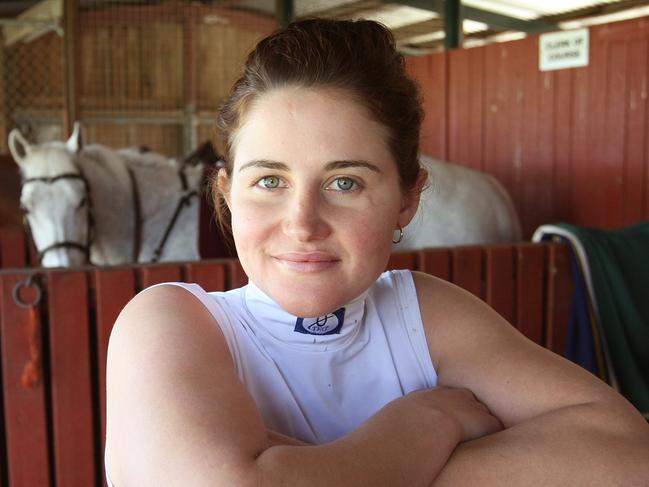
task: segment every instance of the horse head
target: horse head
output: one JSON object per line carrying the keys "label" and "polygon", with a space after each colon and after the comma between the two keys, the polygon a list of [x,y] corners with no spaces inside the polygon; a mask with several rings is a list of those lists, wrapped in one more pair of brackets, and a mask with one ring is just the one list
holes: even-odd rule
{"label": "horse head", "polygon": [[41,265],[47,267],[72,266],[81,265],[88,262],[92,221],[89,189],[87,181],[75,160],[82,147],[80,127],[76,122],[73,133],[67,142],[50,142],[37,145],[32,145],[28,143],[18,129],[11,130],[8,140],[9,149],[20,170],[22,178],[20,201],[28,227],[39,255]]}

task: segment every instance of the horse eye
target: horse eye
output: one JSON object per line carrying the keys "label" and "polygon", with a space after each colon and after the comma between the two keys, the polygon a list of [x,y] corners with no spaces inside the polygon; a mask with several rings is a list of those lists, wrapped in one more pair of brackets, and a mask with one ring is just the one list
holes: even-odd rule
{"label": "horse eye", "polygon": [[86,197],[82,198],[77,207],[77,209],[79,209],[83,207],[86,203],[86,198],[84,198]]}
{"label": "horse eye", "polygon": [[25,214],[27,214],[29,213],[29,209],[24,205],[21,202],[20,207],[21,211]]}

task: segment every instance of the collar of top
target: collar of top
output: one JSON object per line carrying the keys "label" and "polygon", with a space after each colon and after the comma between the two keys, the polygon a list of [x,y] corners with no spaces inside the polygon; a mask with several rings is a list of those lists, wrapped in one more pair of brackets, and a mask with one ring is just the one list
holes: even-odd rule
{"label": "collar of top", "polygon": [[244,289],[243,299],[247,311],[260,328],[266,332],[273,339],[289,345],[296,345],[301,349],[326,351],[343,345],[358,332],[363,321],[365,313],[365,302],[368,290],[342,307],[317,317],[299,317],[289,313],[282,308],[251,281]]}

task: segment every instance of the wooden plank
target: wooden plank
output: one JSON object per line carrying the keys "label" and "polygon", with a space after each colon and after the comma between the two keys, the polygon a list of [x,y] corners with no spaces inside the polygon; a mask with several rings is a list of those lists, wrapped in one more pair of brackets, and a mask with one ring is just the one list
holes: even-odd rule
{"label": "wooden plank", "polygon": [[21,228],[2,228],[0,231],[0,268],[18,268],[27,267],[27,263],[25,235]]}
{"label": "wooden plank", "polygon": [[420,251],[419,258],[419,270],[426,273],[433,275],[445,280],[450,280],[451,264],[451,259],[450,250],[447,248],[436,248],[434,249],[424,249]]}
{"label": "wooden plank", "polygon": [[86,273],[73,271],[59,272],[54,271],[47,274],[48,288],[49,330],[51,365],[51,386],[55,476],[57,485],[86,487],[94,484],[97,472],[95,462],[93,412],[93,388],[91,370],[88,297]]}
{"label": "wooden plank", "polygon": [[606,69],[608,81],[606,85],[606,112],[603,117],[605,122],[603,137],[603,150],[597,170],[597,174],[601,191],[598,198],[600,202],[598,206],[601,213],[600,223],[606,228],[616,228],[623,219],[623,207],[622,180],[625,160],[625,144],[627,97],[627,41],[611,42],[608,51],[608,56]]}
{"label": "wooden plank", "polygon": [[137,268],[137,274],[139,277],[139,282],[142,289],[164,282],[176,282],[182,280],[181,270],[178,264],[158,264],[154,265],[147,265]]}
{"label": "wooden plank", "polygon": [[485,248],[485,258],[486,262],[485,271],[485,301],[510,323],[514,323],[515,315],[515,295],[516,291],[514,267],[514,248],[511,246],[489,246]]}
{"label": "wooden plank", "polygon": [[560,355],[565,356],[567,334],[569,325],[573,287],[570,266],[568,246],[561,244],[553,244],[548,247],[547,283],[546,314],[546,329],[544,343],[545,347]]}
{"label": "wooden plank", "polygon": [[[15,285],[26,278],[28,274],[24,273],[0,273],[0,314],[2,377],[4,408],[4,420],[7,454],[7,463],[9,486],[46,486],[53,485],[50,475],[49,445],[47,431],[47,416],[42,364],[35,369],[40,373],[40,380],[33,386],[25,386],[20,382],[25,368],[32,358],[30,351],[30,337],[33,338],[34,349],[43,357],[41,334],[40,309],[34,315],[36,328],[30,329],[32,322],[30,310],[19,307],[13,300],[12,291]],[[25,294],[24,299],[32,299],[33,295]]]}
{"label": "wooden plank", "polygon": [[438,53],[423,57],[410,57],[406,59],[406,66],[410,75],[414,77],[422,88],[423,108],[425,112],[425,117],[422,123],[420,149],[423,154],[443,160],[448,160],[446,137],[448,120],[447,115],[447,82],[446,53]]}
{"label": "wooden plank", "polygon": [[231,260],[227,262],[228,273],[227,284],[227,289],[235,289],[247,285],[248,281],[248,277],[242,267],[238,260]]}
{"label": "wooden plank", "polygon": [[461,129],[466,130],[466,135],[465,144],[469,146],[469,151],[467,161],[460,161],[469,167],[483,171],[484,167],[483,149],[484,145],[483,136],[484,127],[485,107],[483,99],[484,95],[483,83],[484,73],[484,49],[468,49],[470,62],[469,69],[469,87],[468,92],[463,95],[468,96],[470,100],[468,118]]}
{"label": "wooden plank", "polygon": [[545,272],[545,245],[526,243],[516,245],[517,258],[516,263],[516,300],[517,298],[515,325],[523,334],[538,344],[543,345],[544,327]]}
{"label": "wooden plank", "polygon": [[637,177],[645,172],[645,147],[648,147],[646,122],[647,107],[648,71],[647,58],[649,54],[649,44],[647,39],[631,41],[628,46],[628,62],[627,115],[625,141],[626,155],[622,172],[622,185],[623,205],[620,226],[629,226],[643,219],[643,198],[649,201],[649,194],[646,190],[644,177]]}
{"label": "wooden plank", "polygon": [[471,92],[469,88],[471,80],[469,73],[471,50],[455,49],[448,52],[448,110],[446,115],[448,119],[448,134],[447,139],[449,160],[462,165],[469,165],[469,150],[473,144],[467,142],[465,128],[472,115],[469,105]]}
{"label": "wooden plank", "polygon": [[[108,268],[93,270],[95,321],[95,331],[97,339],[97,371],[98,375],[97,382],[98,386],[100,423],[100,442],[102,450],[104,450],[106,433],[105,427],[106,421],[106,367],[109,338],[114,324],[120,312],[130,299],[134,296],[136,291],[135,278],[133,268],[119,268],[115,269]],[[103,455],[101,455],[99,468],[103,473]]]}
{"label": "wooden plank", "polygon": [[[580,196],[582,200],[580,220],[590,226],[601,226],[605,225],[604,216],[604,211],[601,204],[593,204],[592,195],[596,194],[602,198],[608,175],[604,172],[604,168],[607,163],[604,155],[607,151],[605,145],[608,137],[606,120],[607,108],[606,104],[608,75],[608,51],[609,43],[601,41],[595,36],[591,36],[589,49],[590,63],[588,70],[589,85],[588,130],[588,155],[584,166],[580,168],[579,181],[588,181],[587,185],[577,183],[576,187],[580,189]],[[593,28],[591,32],[597,32],[599,28]]]}
{"label": "wooden plank", "polygon": [[477,246],[467,246],[465,247],[456,247],[451,249],[452,261],[452,268],[451,281],[455,284],[481,298],[484,296],[483,289],[482,262],[482,248]]}
{"label": "wooden plank", "polygon": [[386,266],[386,270],[399,269],[418,270],[418,257],[417,252],[395,252],[390,255],[389,260]]}
{"label": "wooden plank", "polygon": [[574,69],[558,70],[555,75],[554,118],[552,122],[554,145],[554,179],[552,183],[555,198],[554,213],[549,221],[574,221],[573,210],[571,203],[573,181],[572,166],[573,162],[572,157],[573,115],[571,103],[573,93]]}
{"label": "wooden plank", "polygon": [[589,199],[590,190],[588,185],[578,183],[588,179],[588,173],[591,162],[589,158],[589,147],[591,143],[590,134],[590,101],[589,97],[590,83],[589,68],[576,68],[574,72],[573,87],[570,99],[563,99],[558,103],[570,103],[572,107],[572,132],[571,159],[572,187],[570,205],[573,222],[585,222],[588,210],[588,206],[592,203]]}
{"label": "wooden plank", "polygon": [[187,281],[198,284],[207,291],[226,291],[226,264],[222,261],[199,261],[185,264],[185,272],[187,277]]}

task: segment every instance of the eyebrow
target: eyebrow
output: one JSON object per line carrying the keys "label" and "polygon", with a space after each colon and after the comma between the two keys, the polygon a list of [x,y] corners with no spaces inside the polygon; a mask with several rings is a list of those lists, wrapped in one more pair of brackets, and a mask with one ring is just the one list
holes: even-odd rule
{"label": "eyebrow", "polygon": [[[338,169],[355,168],[363,168],[371,170],[378,173],[382,172],[378,166],[363,160],[339,160],[327,163],[324,170],[329,171]],[[290,171],[289,167],[285,163],[262,159],[260,160],[253,160],[246,163],[239,168],[239,172],[249,168],[263,168],[284,171]]]}

